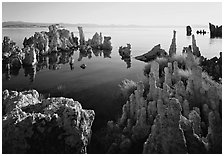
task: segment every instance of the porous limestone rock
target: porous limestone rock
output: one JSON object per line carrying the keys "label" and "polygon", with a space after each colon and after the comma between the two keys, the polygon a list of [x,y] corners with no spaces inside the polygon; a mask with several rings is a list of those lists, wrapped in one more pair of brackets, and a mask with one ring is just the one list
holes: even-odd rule
{"label": "porous limestone rock", "polygon": [[[197,64],[196,57],[191,50],[191,47],[184,48],[185,51],[183,65],[180,67],[175,59],[168,58],[168,63],[164,66],[161,67],[163,73],[158,72],[161,65],[154,61],[150,62],[150,68],[146,83],[136,83],[136,88],[131,95],[123,107],[122,115],[117,124],[115,132],[110,128],[110,134],[113,134],[111,138],[111,149],[116,143],[116,153],[122,152],[129,153],[135,149],[136,151],[146,153],[193,153],[197,154],[208,153],[221,153],[222,147],[222,126],[221,121],[222,89],[221,84],[214,81],[205,73],[203,73],[202,68]],[[124,146],[130,148],[123,150],[119,148],[121,143],[125,138],[129,138],[131,141],[131,146]],[[180,69],[188,73],[188,75],[183,80],[180,74]],[[158,79],[160,83],[156,83]],[[134,148],[138,146],[138,150]],[[143,148],[143,152],[139,150]]]}
{"label": "porous limestone rock", "polygon": [[154,47],[148,52],[142,55],[134,57],[136,58],[134,59],[140,60],[146,62],[148,62],[157,58],[158,57],[162,57],[167,56],[167,52],[165,50],[161,49],[161,47],[159,43],[158,45],[157,45]]}
{"label": "porous limestone rock", "polygon": [[54,51],[58,51],[58,47],[61,47],[61,43],[62,45],[60,38],[60,33],[58,31],[58,26],[56,25],[50,25],[49,28],[48,37],[49,35],[49,50],[50,52]]}
{"label": "porous limestone rock", "polygon": [[72,44],[75,46],[73,47],[78,47],[78,37],[75,36],[73,32],[71,32],[72,42]]}
{"label": "porous limestone rock", "polygon": [[46,33],[47,32],[35,32],[33,39],[34,47],[35,47],[41,52],[39,53],[43,55],[48,53],[49,47],[49,39]]}
{"label": "porous limestone rock", "polygon": [[197,47],[195,37],[196,36],[192,35],[192,46],[193,54],[198,57],[202,56],[201,55],[200,50],[199,52],[199,47]]}
{"label": "porous limestone rock", "polygon": [[144,145],[143,153],[151,154],[155,153],[160,154],[166,153],[167,154],[183,153],[181,154],[187,153],[187,149],[186,142],[184,136],[183,130],[181,129],[179,124],[181,112],[181,106],[177,99],[169,99],[168,103],[159,102],[159,104],[157,101],[158,114],[156,118],[152,127],[151,132],[147,140]]}
{"label": "porous limestone rock", "polygon": [[5,66],[7,69],[7,66],[9,67],[8,69],[16,69],[14,68],[18,69],[20,68],[22,64],[22,60],[25,58],[25,54],[22,51],[17,45],[16,47],[16,43],[11,40],[8,36],[4,36],[2,44],[2,55],[3,71]]}
{"label": "porous limestone rock", "polygon": [[2,126],[2,131],[3,135],[2,140],[3,153],[7,154],[11,153],[18,154],[33,153],[31,154],[43,153],[47,154],[48,153],[52,154],[55,153],[70,153],[87,153],[87,146],[90,140],[91,134],[91,126],[95,116],[94,111],[90,110],[84,110],[79,102],[67,98],[61,97],[56,98],[40,99],[37,91],[33,90],[25,91],[21,92],[4,90],[3,93],[3,110],[5,113],[3,117]]}
{"label": "porous limestone rock", "polygon": [[190,26],[187,26],[186,28],[187,36],[191,36],[191,34],[192,30]]}
{"label": "porous limestone rock", "polygon": [[183,116],[181,116],[180,123],[180,125],[183,130],[186,141],[186,142],[188,153],[193,154],[203,154],[207,153],[207,146],[205,142],[204,142],[202,138],[201,138],[196,134],[195,133],[193,127],[193,123],[189,120]]}
{"label": "porous limestone rock", "polygon": [[208,141],[208,148],[210,153],[222,153],[222,120],[220,115],[219,112],[215,111],[211,111],[209,114],[209,124],[207,137]]}
{"label": "porous limestone rock", "polygon": [[210,34],[210,38],[221,37],[222,37],[222,26],[216,26],[210,23],[209,24]]}
{"label": "porous limestone rock", "polygon": [[79,40],[80,45],[85,45],[85,38],[84,33],[82,27],[78,27],[79,35],[80,39]]}
{"label": "porous limestone rock", "polygon": [[27,65],[31,65],[32,66],[36,64],[37,62],[37,56],[38,52],[36,48],[32,46],[31,47],[27,46],[27,47],[23,49],[24,54],[25,52],[25,57],[23,61],[24,64]]}
{"label": "porous limestone rock", "polygon": [[128,43],[126,47],[121,47],[123,46],[119,47],[119,55],[123,58],[130,58],[131,52],[131,45],[129,44]]}
{"label": "porous limestone rock", "polygon": [[176,54],[176,32],[174,29],[173,33],[173,37],[169,50],[169,56],[171,57]]}
{"label": "porous limestone rock", "polygon": [[[102,36],[101,36],[96,32],[92,38],[91,43],[90,42],[91,47],[96,49],[100,49],[102,45]],[[102,35],[101,32],[100,34]]]}
{"label": "porous limestone rock", "polygon": [[111,40],[110,42],[111,38],[110,36],[104,36],[104,41],[103,42],[102,49],[107,50],[112,50],[112,49]]}

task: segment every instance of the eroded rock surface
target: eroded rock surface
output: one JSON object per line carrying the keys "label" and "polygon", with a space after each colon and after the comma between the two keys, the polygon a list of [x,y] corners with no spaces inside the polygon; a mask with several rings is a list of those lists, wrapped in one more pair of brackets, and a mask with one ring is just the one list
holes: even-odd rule
{"label": "eroded rock surface", "polygon": [[72,99],[62,97],[54,98],[42,99],[36,90],[23,91],[23,92],[12,91],[4,90],[3,93],[3,112],[2,131],[3,135],[2,139],[2,145],[3,153],[7,154],[12,153],[16,154],[35,153],[52,153],[87,153],[87,146],[90,140],[91,134],[91,126],[95,116],[94,110],[84,110],[79,102]]}
{"label": "eroded rock surface", "polygon": [[[204,72],[197,62],[197,56],[193,54],[192,49],[187,46],[181,65],[173,57],[166,57],[167,64],[161,61],[152,61],[150,64],[150,69],[145,82],[141,82],[135,83],[127,80],[122,85],[121,89],[126,95],[130,94],[129,98],[125,104],[123,105],[122,114],[118,121],[109,121],[108,124],[107,135],[105,136],[105,140],[109,142],[106,146],[108,153],[161,153],[165,154],[190,153],[198,154],[207,153],[221,153],[222,135],[222,126],[221,111],[222,99],[221,92],[222,88],[221,84],[214,81]],[[196,43],[192,44],[196,47]]]}
{"label": "eroded rock surface", "polygon": [[222,37],[222,26],[216,26],[210,23],[209,22],[210,36],[211,38],[218,37]]}
{"label": "eroded rock surface", "polygon": [[104,41],[103,42],[102,49],[107,50],[112,50],[111,39],[112,38],[108,36],[104,36]]}
{"label": "eroded rock surface", "polygon": [[158,57],[162,57],[167,56],[167,52],[165,50],[161,49],[161,47],[159,43],[158,45],[157,45],[154,47],[148,52],[140,56],[135,57],[135,59],[140,60],[146,62],[148,62],[157,58]]}
{"label": "eroded rock surface", "polygon": [[192,30],[190,26],[187,26],[186,28],[187,36],[191,36],[191,34]]}

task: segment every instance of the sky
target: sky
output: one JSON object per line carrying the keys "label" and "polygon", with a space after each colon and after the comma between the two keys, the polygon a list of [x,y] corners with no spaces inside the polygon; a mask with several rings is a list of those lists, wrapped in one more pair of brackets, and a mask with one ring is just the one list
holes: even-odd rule
{"label": "sky", "polygon": [[119,25],[177,25],[183,26],[190,25],[206,25],[210,22],[216,25],[222,25],[222,2],[179,2],[140,2],[142,3],[134,2],[104,2],[106,3],[100,2],[54,2],[2,2],[2,21],[18,21],[52,23],[70,23],[74,24],[81,23],[86,23],[104,25],[108,25],[112,24]]}

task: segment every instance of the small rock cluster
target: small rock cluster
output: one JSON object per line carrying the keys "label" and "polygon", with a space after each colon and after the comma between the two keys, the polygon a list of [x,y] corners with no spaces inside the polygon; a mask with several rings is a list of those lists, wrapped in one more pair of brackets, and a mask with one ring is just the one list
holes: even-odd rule
{"label": "small rock cluster", "polygon": [[[90,55],[97,50],[103,50],[104,57],[110,57],[112,49],[111,37],[107,36],[104,36],[104,42],[103,39],[102,33],[98,34],[97,31],[94,35],[93,38],[86,41],[82,27],[78,27],[79,33],[79,42],[77,37],[73,33],[57,24],[48,26],[49,30],[48,32],[43,31],[41,32],[35,32],[35,34],[27,39],[26,36],[23,42],[24,48],[20,49],[9,37],[5,36],[3,40],[2,46],[3,56],[3,63],[4,69],[8,72],[12,69],[20,69],[21,65],[28,66],[32,66],[36,65],[41,58],[39,56],[47,56],[53,53],[57,53],[66,52],[70,53],[74,51],[79,49],[81,57],[89,55],[91,57]],[[82,57],[77,60],[81,61]]]}
{"label": "small rock cluster", "polygon": [[94,110],[84,110],[79,102],[72,99],[62,97],[45,99],[40,97],[39,93],[35,90],[24,91],[22,92],[4,90],[2,98],[3,98],[2,109],[3,107],[2,136],[2,148],[4,154],[23,154],[27,153],[32,154],[43,153],[47,154],[48,153],[54,154],[52,153],[87,153],[87,146],[90,141],[91,135],[91,128],[95,115]]}

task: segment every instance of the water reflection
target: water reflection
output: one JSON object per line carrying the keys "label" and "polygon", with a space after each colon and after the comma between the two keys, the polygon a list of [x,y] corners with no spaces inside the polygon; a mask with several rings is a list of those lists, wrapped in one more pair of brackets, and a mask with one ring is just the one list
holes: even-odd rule
{"label": "water reflection", "polygon": [[127,68],[130,68],[131,66],[131,57],[126,57],[128,58],[121,58],[121,60],[122,60],[127,64]]}
{"label": "water reflection", "polygon": [[78,61],[80,61],[84,58],[82,57],[86,57],[90,59],[92,58],[92,50],[91,49],[85,50],[87,51],[83,50],[84,51],[81,50],[80,49]]}
{"label": "water reflection", "polygon": [[[41,55],[37,57],[38,62],[36,65],[32,66],[19,66],[16,68],[11,66],[10,63],[5,63],[4,61],[2,66],[3,68],[2,73],[5,74],[5,78],[6,80],[10,80],[12,75],[14,76],[18,76],[19,74],[20,69],[23,68],[24,70],[24,75],[25,77],[29,77],[30,82],[34,82],[35,80],[36,74],[37,72],[45,69],[52,70],[57,70],[61,69],[62,65],[65,64],[69,64],[70,69],[73,70],[74,70],[75,59],[74,58],[74,53],[79,52],[78,62],[79,61],[81,61],[84,57],[88,57],[86,58],[91,59],[94,55],[97,57],[99,56],[105,58],[111,58],[111,50],[103,50],[93,49],[89,49],[86,51],[77,51],[77,48],[76,50],[64,52],[55,52],[48,55]],[[130,60],[123,60],[128,63],[127,64],[128,68],[130,67]]]}
{"label": "water reflection", "polygon": [[24,66],[24,75],[25,77],[29,76],[30,82],[34,82],[36,75],[37,70],[37,66],[35,65],[33,66]]}
{"label": "water reflection", "polygon": [[19,74],[19,70],[20,72],[21,65],[16,67],[17,68],[11,68],[14,66],[11,67],[9,63],[5,64],[3,64],[2,67],[2,73],[5,74],[5,78],[6,80],[10,80],[11,79],[11,75],[16,76],[20,75]]}
{"label": "water reflection", "polygon": [[101,56],[102,56],[102,54],[103,50],[96,49],[92,49],[93,53],[96,57]]}
{"label": "water reflection", "polygon": [[110,56],[112,51],[110,50],[103,50],[103,54],[104,58],[111,58],[111,56]]}

